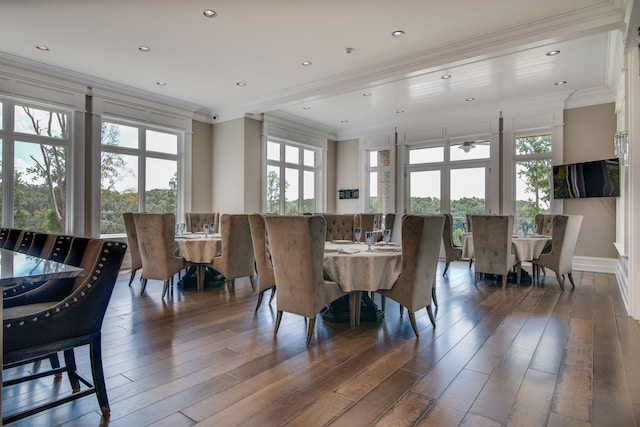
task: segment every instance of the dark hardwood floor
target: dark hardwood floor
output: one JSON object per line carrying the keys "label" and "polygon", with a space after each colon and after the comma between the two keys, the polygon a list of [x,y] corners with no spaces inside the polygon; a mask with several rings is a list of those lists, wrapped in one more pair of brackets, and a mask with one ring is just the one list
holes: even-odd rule
{"label": "dark hardwood floor", "polygon": [[[400,319],[398,305],[387,299],[386,318],[379,323],[362,323],[358,330],[351,330],[348,323],[328,323],[319,318],[310,347],[305,346],[306,323],[302,317],[285,313],[277,337],[272,336],[277,304],[268,305],[268,294],[258,312],[254,314],[257,294],[251,292],[248,280],[237,280],[234,294],[221,287],[198,292],[175,287],[169,298],[161,299],[162,283],[150,281],[145,295],[139,297],[140,281],[136,280],[129,289],[127,271],[120,276],[103,325],[103,356],[111,410],[111,420],[103,420],[93,395],[17,422],[13,426],[232,426],[368,426],[372,425],[417,426],[636,426],[640,417],[640,325],[625,314],[614,275],[574,271],[577,289],[561,292],[554,276],[548,275],[542,287],[510,286],[503,292],[495,283],[484,281],[475,286],[467,262],[453,262],[446,277],[439,276],[437,287],[439,307],[435,312],[438,327],[433,330],[425,309],[416,314],[421,338],[415,339],[407,315]],[[70,387],[66,379],[43,378],[31,384],[3,389],[2,411],[8,413]],[[89,375],[88,352],[82,348],[77,355],[80,370]],[[4,378],[17,374],[17,370],[4,371]]]}

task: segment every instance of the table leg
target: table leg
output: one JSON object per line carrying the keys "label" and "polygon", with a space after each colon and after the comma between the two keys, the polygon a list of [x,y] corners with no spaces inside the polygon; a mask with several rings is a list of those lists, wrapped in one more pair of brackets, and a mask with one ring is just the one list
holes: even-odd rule
{"label": "table leg", "polygon": [[196,275],[197,291],[201,291],[205,288],[204,287],[205,272],[206,266],[203,264],[198,263],[196,269]]}
{"label": "table leg", "polygon": [[352,291],[349,295],[349,304],[350,316],[351,328],[354,329],[360,324],[360,311],[361,307],[362,291]]}

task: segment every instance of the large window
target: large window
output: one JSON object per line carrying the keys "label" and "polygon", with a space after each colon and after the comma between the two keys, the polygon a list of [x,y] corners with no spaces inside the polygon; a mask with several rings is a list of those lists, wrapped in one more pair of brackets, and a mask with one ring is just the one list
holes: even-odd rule
{"label": "large window", "polygon": [[67,214],[71,202],[67,185],[70,172],[67,167],[71,153],[70,113],[52,108],[7,101],[1,101],[0,106],[2,121],[0,125],[0,159],[2,183],[2,225],[18,228],[51,233],[64,233],[71,229]]}
{"label": "large window", "polygon": [[100,215],[100,234],[117,234],[126,233],[121,213],[128,212],[172,213],[178,215],[179,170],[181,170],[182,134],[152,128],[142,125],[103,120],[101,126],[101,160]]}
{"label": "large window", "polygon": [[515,188],[516,195],[515,199],[516,227],[519,232],[525,224],[531,231],[533,228],[535,215],[539,213],[549,213],[551,209],[551,172],[552,146],[551,135],[547,133],[517,136],[515,140]]}
{"label": "large window", "polygon": [[320,151],[288,142],[267,140],[266,196],[266,212],[274,214],[296,215],[305,212],[316,212],[318,205],[318,195],[319,163]]}
{"label": "large window", "polygon": [[411,214],[431,215],[449,212],[453,215],[453,238],[455,244],[459,244],[459,236],[464,230],[466,214],[484,214],[486,210],[486,189],[490,155],[490,141],[475,141],[471,144],[445,142],[423,147],[408,147],[406,170],[407,205]]}

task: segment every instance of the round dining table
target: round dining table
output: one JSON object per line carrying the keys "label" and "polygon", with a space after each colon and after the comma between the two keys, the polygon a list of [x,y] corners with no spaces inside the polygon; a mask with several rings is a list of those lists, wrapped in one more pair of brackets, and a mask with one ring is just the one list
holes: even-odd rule
{"label": "round dining table", "polygon": [[377,310],[367,294],[382,289],[390,289],[395,283],[401,272],[402,254],[399,244],[379,242],[373,245],[370,252],[367,245],[363,243],[355,243],[348,241],[334,241],[325,243],[325,249],[323,267],[324,276],[328,279],[336,282],[343,291],[349,293],[349,315],[352,329],[359,325],[361,305],[364,301],[365,306]]}
{"label": "round dining table", "polygon": [[176,253],[187,261],[193,264],[196,268],[196,276],[197,290],[200,291],[204,289],[204,285],[205,271],[206,267],[212,264],[214,257],[219,256],[221,252],[222,244],[222,240],[220,234],[210,234],[205,237],[205,233],[187,233],[179,235],[175,237],[176,249]]}

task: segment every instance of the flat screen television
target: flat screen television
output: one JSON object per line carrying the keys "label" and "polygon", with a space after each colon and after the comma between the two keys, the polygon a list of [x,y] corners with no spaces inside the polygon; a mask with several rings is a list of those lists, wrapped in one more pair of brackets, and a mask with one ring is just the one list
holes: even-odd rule
{"label": "flat screen television", "polygon": [[616,158],[601,160],[553,166],[552,176],[553,182],[553,195],[554,199],[588,198],[592,197],[616,197],[620,195],[620,185],[619,181],[620,171],[619,159]]}

